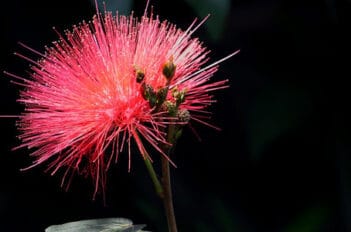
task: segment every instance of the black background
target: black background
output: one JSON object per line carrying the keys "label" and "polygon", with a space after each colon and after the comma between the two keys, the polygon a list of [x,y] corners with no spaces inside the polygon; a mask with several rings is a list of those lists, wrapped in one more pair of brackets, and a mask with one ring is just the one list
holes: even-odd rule
{"label": "black background", "polygon": [[[211,60],[216,60],[240,48],[240,54],[223,63],[214,80],[229,78],[231,88],[216,93],[217,102],[211,109],[214,113],[212,121],[224,130],[218,132],[201,125],[194,125],[203,139],[199,142],[189,129],[185,131],[177,146],[175,161],[179,167],[173,171],[175,205],[180,231],[351,231],[351,197],[350,116],[347,112],[350,105],[350,89],[348,83],[350,45],[349,2],[329,0],[321,1],[284,0],[258,1],[231,0],[230,13],[222,26],[224,32],[217,41],[213,41],[203,26],[196,34],[211,51]],[[128,217],[138,224],[147,224],[150,231],[165,231],[165,227],[162,206],[155,194],[141,158],[136,154],[133,159],[131,174],[127,172],[127,157],[122,155],[119,162],[110,172],[106,203],[100,198],[92,200],[93,184],[79,177],[75,178],[68,192],[60,188],[60,176],[51,177],[40,167],[23,172],[18,169],[28,166],[31,161],[26,150],[10,151],[21,142],[16,137],[15,118],[0,118],[0,231],[43,231],[48,225],[89,218],[110,217]],[[94,6],[87,0],[67,1],[14,0],[1,3],[1,58],[0,69],[27,76],[28,63],[11,54],[15,51],[24,51],[16,42],[21,41],[40,51],[57,38],[52,25],[62,31],[83,20],[89,20],[95,12]],[[185,1],[153,1],[154,12],[185,29],[197,14]],[[3,75],[0,79],[0,115],[19,115],[23,107],[16,102],[19,87],[10,83],[10,78]],[[142,15],[145,1],[135,1],[134,7],[136,15]]]}

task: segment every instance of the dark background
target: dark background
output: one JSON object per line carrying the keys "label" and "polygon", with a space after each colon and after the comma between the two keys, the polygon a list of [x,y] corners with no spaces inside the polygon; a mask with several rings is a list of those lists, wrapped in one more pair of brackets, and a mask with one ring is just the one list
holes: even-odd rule
{"label": "dark background", "polygon": [[[347,112],[350,105],[349,69],[350,43],[349,29],[350,2],[331,0],[318,1],[286,0],[257,1],[253,0],[218,1],[217,7],[212,6],[205,0],[169,1],[151,0],[155,13],[185,29],[195,17],[212,12],[212,17],[195,35],[201,39],[211,51],[211,60],[216,60],[240,48],[240,54],[223,63],[214,80],[229,78],[231,88],[215,93],[218,101],[211,109],[214,113],[212,122],[224,129],[220,133],[202,125],[194,125],[203,140],[198,141],[190,130],[186,130],[178,144],[175,158],[178,168],[173,170],[175,208],[180,231],[281,231],[285,232],[340,231],[351,231],[351,175],[350,116]],[[166,231],[161,203],[153,192],[153,188],[141,158],[135,153],[131,174],[127,172],[127,155],[122,156],[119,162],[110,172],[106,203],[100,198],[92,200],[93,184],[79,177],[75,178],[68,192],[60,188],[60,176],[52,177],[44,172],[44,167],[22,172],[18,169],[28,166],[31,161],[26,150],[10,151],[21,142],[16,137],[15,119],[0,118],[0,231],[42,231],[49,225],[90,218],[111,217],[128,217],[138,224],[147,224],[150,231]],[[20,41],[40,51],[57,38],[52,26],[62,31],[83,20],[89,20],[95,12],[94,6],[87,0],[67,1],[13,0],[1,3],[0,37],[1,57],[0,68],[27,77],[28,63],[11,54],[15,51],[26,51],[16,43]],[[19,115],[23,107],[16,102],[20,87],[10,84],[10,78],[3,75],[0,79],[0,115]],[[135,1],[133,5],[136,15],[142,15],[146,1]]]}

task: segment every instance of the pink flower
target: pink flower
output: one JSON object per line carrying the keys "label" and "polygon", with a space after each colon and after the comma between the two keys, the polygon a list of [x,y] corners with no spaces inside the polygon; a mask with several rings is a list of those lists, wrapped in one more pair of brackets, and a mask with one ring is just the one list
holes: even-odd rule
{"label": "pink flower", "polygon": [[[81,23],[63,36],[59,33],[59,41],[55,42],[42,54],[24,45],[23,46],[42,57],[37,62],[19,54],[19,56],[33,63],[31,78],[25,79],[12,74],[8,74],[20,80],[25,89],[21,92],[19,101],[25,105],[25,111],[20,117],[18,126],[21,132],[22,147],[33,148],[31,155],[36,159],[31,167],[44,163],[48,163],[48,170],[53,174],[60,170],[64,170],[63,184],[69,185],[72,174],[77,173],[92,177],[95,182],[95,193],[105,185],[106,172],[112,162],[116,162],[119,154],[123,150],[128,150],[130,167],[131,146],[134,142],[144,158],[150,158],[144,146],[145,142],[149,143],[159,152],[164,155],[160,146],[167,144],[164,128],[171,124],[186,124],[190,119],[208,125],[206,121],[208,113],[205,109],[214,101],[210,92],[227,87],[227,81],[208,82],[218,68],[218,64],[231,55],[206,67],[208,51],[197,38],[192,38],[192,34],[206,19],[196,25],[196,19],[185,32],[166,21],[161,22],[157,17],[144,15],[140,22],[133,16],[113,16],[111,12],[106,12],[104,16],[95,16],[91,23]],[[176,109],[177,114],[173,114],[171,109]]]}

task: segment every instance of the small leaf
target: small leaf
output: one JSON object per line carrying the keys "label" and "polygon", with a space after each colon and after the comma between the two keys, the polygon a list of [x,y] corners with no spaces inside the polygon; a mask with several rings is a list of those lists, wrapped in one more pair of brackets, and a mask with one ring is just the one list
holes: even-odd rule
{"label": "small leaf", "polygon": [[103,218],[101,219],[94,219],[71,222],[59,225],[53,225],[47,228],[44,232],[141,232],[145,225],[133,225],[132,221],[128,219],[122,218]]}

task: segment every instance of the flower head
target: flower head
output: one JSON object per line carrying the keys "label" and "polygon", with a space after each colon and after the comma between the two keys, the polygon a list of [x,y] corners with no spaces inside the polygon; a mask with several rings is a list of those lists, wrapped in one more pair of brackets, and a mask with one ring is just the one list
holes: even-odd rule
{"label": "flower head", "polygon": [[143,158],[150,158],[144,146],[145,142],[150,144],[163,155],[161,145],[167,144],[164,128],[171,124],[185,124],[192,120],[206,124],[207,107],[213,102],[211,91],[227,87],[226,80],[215,82],[209,82],[211,76],[217,71],[218,65],[222,60],[206,66],[208,51],[197,38],[192,38],[192,34],[206,19],[197,25],[195,20],[185,32],[167,21],[160,21],[158,17],[144,15],[140,21],[132,15],[128,16],[113,16],[111,12],[104,12],[106,14],[95,16],[90,23],[83,22],[63,35],[59,33],[59,40],[47,48],[44,55],[24,46],[42,57],[39,61],[33,61],[26,57],[18,55],[33,62],[31,77],[26,79],[10,74],[11,76],[21,79],[25,89],[21,92],[19,100],[26,106],[18,124],[21,132],[22,147],[34,148],[32,154],[35,159],[31,167],[44,163],[48,163],[48,170],[53,174],[62,169],[65,170],[63,183],[74,173],[84,174],[92,177],[95,182],[95,194],[105,183],[105,175],[112,162],[116,162],[119,154],[123,149],[128,151],[130,160],[131,152],[130,145],[135,142]]}

